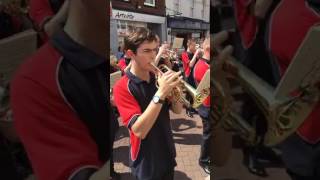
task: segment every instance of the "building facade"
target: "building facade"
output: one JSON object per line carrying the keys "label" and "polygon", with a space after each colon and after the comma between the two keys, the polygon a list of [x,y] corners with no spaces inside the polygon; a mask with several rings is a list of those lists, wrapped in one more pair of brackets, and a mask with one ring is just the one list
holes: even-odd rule
{"label": "building facade", "polygon": [[199,40],[204,37],[209,33],[210,27],[210,0],[166,0],[166,5],[167,27],[167,35],[168,41],[171,41],[176,37],[184,38],[184,46],[186,46],[187,39],[192,37]]}
{"label": "building facade", "polygon": [[[113,49],[117,49],[123,42],[124,37],[135,27],[146,27],[150,29],[157,34],[158,34],[161,40],[165,40],[167,35],[166,26],[166,21],[165,0],[112,0],[112,11],[110,27],[110,45],[113,52],[117,52]],[[116,29],[116,32],[113,30]]]}

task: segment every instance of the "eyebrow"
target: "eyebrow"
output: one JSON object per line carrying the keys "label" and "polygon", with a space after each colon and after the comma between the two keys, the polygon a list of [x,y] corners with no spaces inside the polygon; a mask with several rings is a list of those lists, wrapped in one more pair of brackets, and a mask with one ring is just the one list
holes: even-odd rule
{"label": "eyebrow", "polygon": [[152,50],[156,51],[160,48],[156,48],[152,49],[148,48],[147,49],[143,49],[143,51],[152,51]]}

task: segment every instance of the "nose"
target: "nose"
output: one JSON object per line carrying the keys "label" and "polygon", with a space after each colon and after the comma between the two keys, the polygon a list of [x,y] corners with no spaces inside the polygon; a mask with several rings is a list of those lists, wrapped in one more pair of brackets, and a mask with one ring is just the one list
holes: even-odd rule
{"label": "nose", "polygon": [[151,56],[153,59],[156,57],[157,53],[157,51],[152,51]]}

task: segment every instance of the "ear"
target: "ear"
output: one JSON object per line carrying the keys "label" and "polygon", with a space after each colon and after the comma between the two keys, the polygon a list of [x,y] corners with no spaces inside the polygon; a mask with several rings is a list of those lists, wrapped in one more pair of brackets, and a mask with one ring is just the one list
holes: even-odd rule
{"label": "ear", "polygon": [[130,49],[128,49],[126,53],[127,53],[127,56],[131,58],[134,54],[132,50]]}

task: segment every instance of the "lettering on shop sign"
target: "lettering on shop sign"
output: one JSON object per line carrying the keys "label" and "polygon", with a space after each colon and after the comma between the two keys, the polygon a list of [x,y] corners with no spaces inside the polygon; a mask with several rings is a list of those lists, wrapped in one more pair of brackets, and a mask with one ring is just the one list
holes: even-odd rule
{"label": "lettering on shop sign", "polygon": [[132,13],[125,14],[127,13],[122,13],[118,12],[115,16],[115,18],[124,19],[132,19],[130,20],[134,19],[134,15],[130,14]]}

